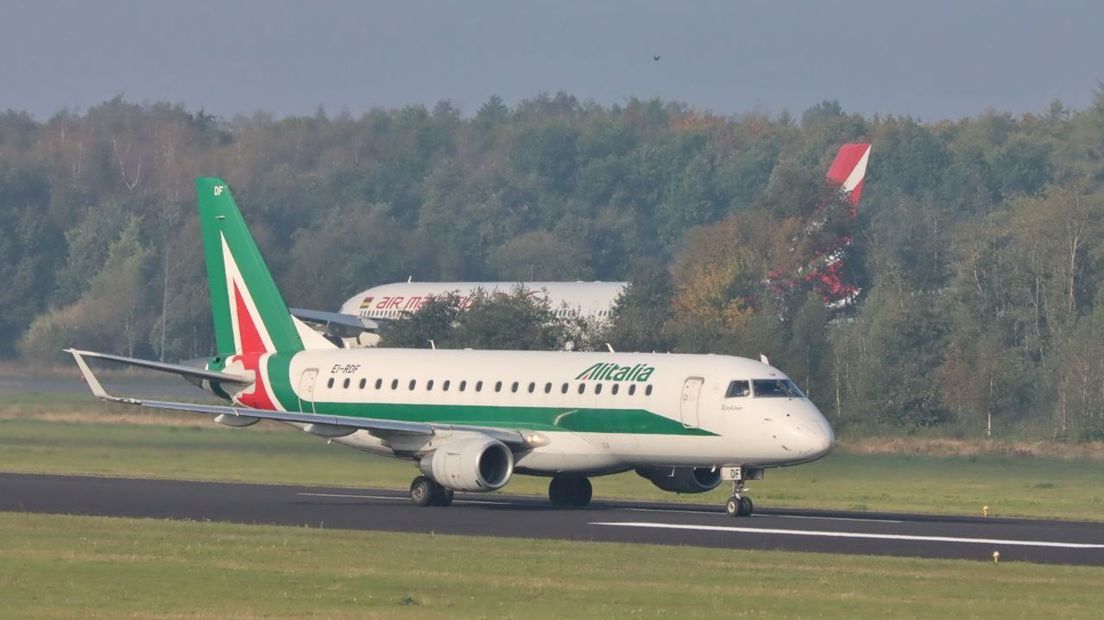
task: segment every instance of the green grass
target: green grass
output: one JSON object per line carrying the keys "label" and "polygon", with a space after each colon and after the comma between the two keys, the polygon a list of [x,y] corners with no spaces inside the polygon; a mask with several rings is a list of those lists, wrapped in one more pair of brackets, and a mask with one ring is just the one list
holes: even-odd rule
{"label": "green grass", "polygon": [[[0,419],[0,471],[85,474],[334,485],[356,487],[406,487],[417,471],[409,462],[376,457],[273,424],[263,423],[248,429],[226,429],[204,418],[188,418],[174,424],[149,425],[37,419]],[[1104,520],[1104,462],[1009,456],[948,457],[896,455],[859,455],[839,453],[815,463],[767,472],[766,480],[750,484],[758,506],[977,514],[987,504],[994,515]],[[724,487],[703,495],[674,495],[659,490],[633,473],[594,479],[596,497],[631,498],[722,503],[727,495]],[[548,480],[518,475],[505,489],[509,493],[544,495]]]}
{"label": "green grass", "polygon": [[1103,568],[752,551],[535,540],[520,540],[167,521],[0,513],[0,616],[16,618],[106,617],[193,618],[319,617],[324,618],[558,618],[655,617],[862,618],[1096,618],[1104,607]]}

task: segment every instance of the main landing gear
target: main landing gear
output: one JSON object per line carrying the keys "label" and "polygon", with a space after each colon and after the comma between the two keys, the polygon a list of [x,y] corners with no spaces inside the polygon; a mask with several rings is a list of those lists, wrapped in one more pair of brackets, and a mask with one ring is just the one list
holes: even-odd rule
{"label": "main landing gear", "polygon": [[426,476],[418,476],[412,482],[410,488],[410,498],[414,504],[421,507],[432,506],[448,506],[452,503],[454,495],[454,491],[441,485],[432,479]]}
{"label": "main landing gear", "polygon": [[733,494],[728,500],[725,507],[727,514],[732,517],[743,516],[751,516],[754,509],[754,505],[750,497],[744,496],[745,488],[743,479],[738,479],[733,481]]}
{"label": "main landing gear", "polygon": [[592,485],[587,477],[575,475],[559,475],[552,478],[549,485],[548,495],[553,506],[564,506],[583,507],[589,504],[592,497]]}

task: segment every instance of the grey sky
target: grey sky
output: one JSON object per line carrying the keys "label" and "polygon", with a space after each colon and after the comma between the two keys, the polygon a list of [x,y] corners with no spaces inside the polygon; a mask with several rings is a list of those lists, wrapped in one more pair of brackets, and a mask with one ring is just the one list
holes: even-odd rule
{"label": "grey sky", "polygon": [[601,2],[596,0],[425,2],[246,2],[222,1],[135,2],[105,1],[59,2],[41,1],[0,4],[0,108],[27,110],[42,119],[63,108],[86,108],[121,93],[134,102],[172,101],[226,117],[263,109],[278,115],[311,114],[320,103],[331,112],[450,100],[470,115],[493,93],[511,103],[544,92],[563,91],[604,104],[657,96],[728,115],[753,110],[799,112],[822,99],[838,99],[846,110],[864,113],[909,114],[929,120],[975,114],[990,107],[1015,113],[1042,110],[1053,98],[1083,108],[1104,76],[1104,3],[1055,0],[1050,2],[926,1]]}

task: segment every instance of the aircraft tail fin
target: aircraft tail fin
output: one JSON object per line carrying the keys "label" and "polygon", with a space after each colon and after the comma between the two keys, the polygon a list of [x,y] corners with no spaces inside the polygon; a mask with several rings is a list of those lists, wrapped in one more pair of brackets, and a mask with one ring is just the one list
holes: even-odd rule
{"label": "aircraft tail fin", "polygon": [[871,148],[871,143],[849,143],[841,146],[826,175],[828,181],[839,186],[841,190],[849,195],[849,202],[853,209],[860,201]]}
{"label": "aircraft tail fin", "polygon": [[203,177],[195,180],[218,354],[224,357],[238,353],[294,353],[304,349],[303,343],[286,305],[234,201],[228,186],[221,178]]}

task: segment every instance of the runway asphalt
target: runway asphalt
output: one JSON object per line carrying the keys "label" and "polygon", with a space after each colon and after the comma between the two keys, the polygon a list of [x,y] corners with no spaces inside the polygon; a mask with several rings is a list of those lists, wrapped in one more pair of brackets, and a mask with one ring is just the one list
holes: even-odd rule
{"label": "runway asphalt", "polygon": [[670,504],[596,499],[587,509],[553,508],[542,498],[489,494],[458,494],[451,508],[419,508],[412,505],[404,492],[393,490],[337,488],[0,473],[0,511],[157,518],[320,527],[328,529],[378,530],[519,538],[541,538],[734,548],[967,559],[992,562],[993,551],[999,551],[1001,560],[1104,566],[1104,524],[1040,520],[805,510],[759,507],[754,517],[728,518],[719,505]]}

